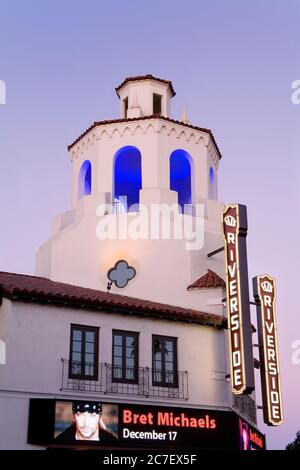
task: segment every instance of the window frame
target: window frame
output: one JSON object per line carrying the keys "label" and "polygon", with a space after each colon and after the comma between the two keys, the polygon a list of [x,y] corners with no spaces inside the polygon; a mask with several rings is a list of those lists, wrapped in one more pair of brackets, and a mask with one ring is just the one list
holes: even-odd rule
{"label": "window frame", "polygon": [[[139,353],[139,333],[130,331],[120,330],[112,330],[112,375],[111,379],[113,383],[121,383],[138,384],[138,375]],[[134,371],[134,379],[126,379],[126,372],[127,369],[126,364],[126,337],[130,337],[129,336],[134,338],[134,348],[135,352],[133,369]],[[119,366],[115,366],[114,351],[114,335],[118,335],[122,337],[122,367],[121,365],[122,377],[120,378],[114,377],[114,368]]]}
{"label": "window frame", "polygon": [[[99,346],[99,327],[75,324],[71,324],[70,333],[69,363],[69,379],[89,380],[98,381],[98,368]],[[80,363],[82,372],[80,374],[76,374],[72,372],[72,368],[73,362],[80,362],[72,360],[73,346],[73,332],[76,330],[80,330],[84,335],[84,340],[81,341],[81,358]],[[85,365],[86,363],[84,359],[85,357],[86,332],[93,332],[95,336],[94,349],[93,374],[89,375],[85,373]]]}
{"label": "window frame", "polygon": [[[178,347],[178,338],[176,337],[157,335],[152,335],[152,382],[153,386],[173,388],[178,388],[178,363],[177,359]],[[155,365],[155,361],[154,342],[157,340],[164,341],[164,343],[167,341],[172,341],[173,345],[173,370],[172,370],[174,378],[173,382],[166,382],[165,351],[165,347],[162,355],[162,367],[161,371],[162,375],[162,381],[158,382],[155,378],[155,371],[156,373]]]}

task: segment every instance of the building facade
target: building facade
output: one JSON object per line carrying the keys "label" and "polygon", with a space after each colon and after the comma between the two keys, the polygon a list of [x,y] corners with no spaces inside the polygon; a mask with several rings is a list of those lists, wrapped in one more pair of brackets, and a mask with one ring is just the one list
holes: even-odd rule
{"label": "building facade", "polygon": [[[51,238],[39,248],[36,258],[36,276],[1,272],[0,336],[5,349],[5,363],[1,365],[1,384],[0,397],[1,415],[9,425],[1,433],[1,449],[43,448],[62,444],[55,441],[71,414],[72,402],[100,402],[106,406],[108,423],[121,447],[188,445],[179,432],[189,426],[194,447],[203,448],[240,448],[243,431],[247,427],[249,447],[262,448],[264,438],[256,428],[256,410],[255,395],[233,396],[229,382],[227,324],[225,304],[224,253],[208,258],[207,253],[222,247],[221,216],[224,205],[218,201],[218,169],[221,155],[211,130],[191,125],[185,112],[180,122],[170,118],[170,101],[176,94],[171,82],[148,75],[128,78],[116,89],[120,102],[120,118],[94,123],[68,147],[72,174],[72,209],[53,219]],[[44,424],[38,418],[43,412],[48,416]]]}

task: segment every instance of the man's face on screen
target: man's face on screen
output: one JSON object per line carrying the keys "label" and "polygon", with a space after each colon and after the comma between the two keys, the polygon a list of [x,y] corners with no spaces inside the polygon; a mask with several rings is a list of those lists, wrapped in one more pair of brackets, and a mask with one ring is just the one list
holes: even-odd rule
{"label": "man's face on screen", "polygon": [[76,427],[76,440],[98,440],[99,436],[99,426],[100,418],[101,414],[94,412],[90,412],[87,411],[83,412],[76,412],[74,416]]}

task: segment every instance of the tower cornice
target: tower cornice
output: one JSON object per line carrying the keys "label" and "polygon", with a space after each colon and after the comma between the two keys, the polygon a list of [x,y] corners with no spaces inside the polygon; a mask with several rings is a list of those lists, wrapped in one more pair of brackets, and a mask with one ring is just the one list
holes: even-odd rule
{"label": "tower cornice", "polygon": [[[157,122],[162,121],[162,123],[170,123],[176,125],[177,128],[184,128],[179,133],[185,132],[185,129],[188,129],[196,131],[207,134],[211,137],[212,142],[219,160],[222,156],[211,129],[203,128],[189,124],[169,118],[162,116],[156,115],[146,116],[135,118],[120,119],[99,121],[94,122],[91,126],[84,131],[79,137],[68,146],[68,151],[69,151],[94,129],[100,127],[104,127],[108,126],[110,130],[109,135],[111,136],[114,131],[118,129],[112,128],[111,124],[133,123],[137,123],[139,127],[145,123],[143,131],[145,133],[149,126],[149,121]],[[121,126],[125,128],[120,132],[124,133],[127,127]],[[157,132],[159,132],[159,128],[157,128]],[[164,127],[162,125],[160,128]],[[136,132],[134,130],[133,134]]]}

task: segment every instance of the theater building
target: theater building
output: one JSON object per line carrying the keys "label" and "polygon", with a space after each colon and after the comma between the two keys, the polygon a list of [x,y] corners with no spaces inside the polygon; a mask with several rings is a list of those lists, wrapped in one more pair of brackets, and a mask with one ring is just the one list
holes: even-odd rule
{"label": "theater building", "polygon": [[[206,256],[222,246],[221,214],[225,205],[218,200],[218,172],[221,154],[211,130],[191,125],[185,112],[179,122],[171,117],[170,105],[175,93],[172,82],[148,75],[128,78],[115,89],[120,102],[120,118],[92,123],[68,148],[72,175],[72,208],[53,219],[51,238],[40,247],[36,256],[36,275],[29,275],[1,272],[0,336],[2,351],[0,403],[2,421],[7,424],[0,431],[1,449],[30,449],[64,445],[57,438],[72,418],[72,404],[79,402],[101,402],[103,426],[115,433],[115,442],[99,444],[106,448],[187,448],[264,448],[264,437],[257,428],[255,395],[232,395],[229,381],[228,336],[225,302],[225,276],[224,253]],[[77,441],[65,445],[79,446]]]}

